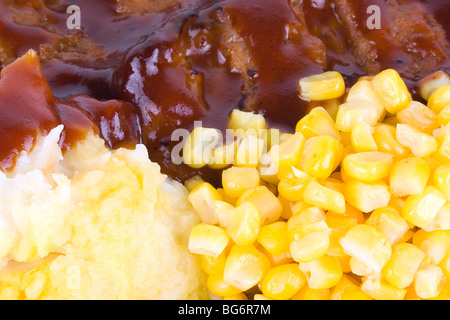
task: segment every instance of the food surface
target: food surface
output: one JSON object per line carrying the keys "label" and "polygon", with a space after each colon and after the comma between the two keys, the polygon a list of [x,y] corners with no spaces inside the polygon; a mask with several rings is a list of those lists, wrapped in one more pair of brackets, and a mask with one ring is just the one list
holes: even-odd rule
{"label": "food surface", "polygon": [[[395,70],[387,69],[375,75],[359,79],[350,89],[344,102],[335,109],[316,107],[299,120],[293,133],[287,133],[274,128],[264,130],[261,121],[249,120],[258,116],[237,111],[231,114],[230,127],[242,129],[236,137],[239,147],[230,151],[232,157],[224,156],[220,145],[210,151],[189,148],[189,142],[195,139],[209,141],[211,128],[195,128],[183,149],[195,166],[206,165],[216,168],[226,163],[232,165],[222,171],[222,188],[216,188],[198,178],[190,180],[186,184],[190,191],[189,199],[203,221],[190,232],[189,250],[204,259],[203,269],[209,274],[207,284],[210,292],[227,299],[292,300],[358,300],[449,299],[450,217],[450,155],[448,146],[450,139],[450,76],[440,73],[431,76],[423,85],[434,89],[426,105],[412,99],[404,82]],[[300,79],[300,91],[303,96],[323,100],[344,94],[344,83],[339,73],[328,72]]]}
{"label": "food surface", "polygon": [[[414,95],[417,89],[417,81],[436,70],[448,71],[450,66],[448,7],[446,0],[415,0],[345,1],[333,0],[311,1],[286,0],[246,1],[223,0],[142,1],[122,0],[80,0],[69,3],[80,7],[81,29],[68,30],[66,25],[68,4],[64,1],[13,1],[1,0],[0,5],[0,68],[26,53],[31,48],[37,52],[46,78],[54,96],[65,101],[75,94],[88,95],[101,101],[115,99],[123,100],[133,108],[131,115],[127,107],[112,107],[111,116],[117,111],[122,117],[119,128],[126,134],[116,139],[125,144],[134,143],[137,138],[147,146],[151,159],[159,163],[164,173],[181,182],[197,174],[218,185],[221,177],[209,169],[196,170],[184,165],[174,165],[170,157],[171,150],[178,142],[171,139],[172,132],[178,128],[193,129],[193,120],[201,120],[204,126],[225,129],[230,111],[236,109],[262,113],[270,124],[287,131],[293,130],[298,117],[304,115],[311,106],[309,101],[298,96],[298,82],[300,78],[330,70],[338,71],[344,76],[347,86],[351,86],[360,76],[376,73],[388,68],[395,68],[405,80]],[[371,4],[380,7],[381,29],[368,29],[366,21],[372,16],[366,10]],[[125,120],[137,116],[137,127]],[[99,127],[98,118],[93,120]]]}
{"label": "food surface", "polygon": [[[138,0],[16,1],[0,0],[0,232],[0,299],[449,299],[450,231],[449,199],[450,83],[450,7],[445,0],[320,0],[247,0],[184,0],[180,1]],[[70,5],[79,9],[80,28],[69,27]]]}

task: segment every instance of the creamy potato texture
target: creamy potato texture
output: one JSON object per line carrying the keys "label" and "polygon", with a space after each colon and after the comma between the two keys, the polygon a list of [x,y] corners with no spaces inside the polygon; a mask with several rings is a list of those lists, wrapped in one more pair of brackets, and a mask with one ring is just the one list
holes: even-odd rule
{"label": "creamy potato texture", "polygon": [[99,137],[92,135],[63,156],[57,142],[63,129],[60,125],[38,141],[32,152],[21,155],[13,173],[0,173],[0,293],[0,299],[204,299],[209,297],[206,288],[206,277],[201,269],[199,259],[188,252],[187,245],[190,228],[200,221],[187,199],[188,193],[182,185],[163,176],[158,165],[150,161],[144,146],[138,145],[135,150],[121,149],[110,151]]}

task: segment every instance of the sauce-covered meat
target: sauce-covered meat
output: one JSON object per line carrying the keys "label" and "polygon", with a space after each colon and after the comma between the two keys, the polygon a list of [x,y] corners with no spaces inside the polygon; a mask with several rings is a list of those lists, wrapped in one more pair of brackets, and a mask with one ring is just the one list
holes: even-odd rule
{"label": "sauce-covered meat", "polygon": [[[328,70],[340,71],[349,86],[361,75],[375,73],[386,68],[396,68],[414,93],[418,80],[436,70],[450,71],[449,50],[450,25],[447,18],[450,10],[446,0],[378,0],[374,1],[308,0],[221,0],[144,1],[136,0],[85,0],[69,1],[81,8],[82,26],[81,30],[68,30],[66,25],[68,1],[47,0],[17,1],[0,0],[0,67],[9,64],[31,48],[37,51],[46,80],[18,87],[17,82],[28,82],[27,72],[21,72],[14,81],[8,80],[12,68],[4,74],[0,84],[0,92],[27,92],[37,104],[27,107],[8,96],[11,102],[0,101],[0,108],[9,118],[24,117],[15,120],[16,138],[1,146],[0,154],[4,169],[12,165],[11,159],[17,152],[18,140],[23,147],[33,140],[25,139],[35,129],[43,131],[58,123],[65,123],[64,146],[69,147],[88,129],[95,128],[111,148],[143,142],[148,148],[150,158],[160,164],[163,172],[182,181],[197,173],[214,182],[220,178],[215,170],[196,170],[171,163],[171,150],[178,141],[171,141],[171,133],[178,128],[191,129],[197,119],[205,126],[225,129],[231,109],[237,108],[264,114],[270,125],[291,131],[310,104],[299,97],[298,80],[302,77]],[[369,29],[365,23],[370,16],[366,8],[376,4],[381,10],[381,29]],[[8,132],[6,122],[0,122],[0,132]],[[14,105],[22,112],[7,111]],[[33,114],[32,123],[23,119]]]}

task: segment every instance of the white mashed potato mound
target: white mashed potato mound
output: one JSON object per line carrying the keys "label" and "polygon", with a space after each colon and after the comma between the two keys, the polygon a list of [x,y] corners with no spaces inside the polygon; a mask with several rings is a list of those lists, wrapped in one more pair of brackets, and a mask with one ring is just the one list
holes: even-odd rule
{"label": "white mashed potato mound", "polygon": [[206,276],[201,269],[198,257],[189,253],[187,246],[190,229],[200,221],[187,199],[188,193],[184,186],[167,178],[160,173],[160,167],[149,160],[146,148],[139,144],[135,150],[121,149],[110,151],[99,137],[92,134],[62,157],[58,142],[62,129],[60,125],[44,138],[39,139],[32,152],[20,156],[13,173],[5,174],[0,172],[0,278],[0,299],[207,299]]}

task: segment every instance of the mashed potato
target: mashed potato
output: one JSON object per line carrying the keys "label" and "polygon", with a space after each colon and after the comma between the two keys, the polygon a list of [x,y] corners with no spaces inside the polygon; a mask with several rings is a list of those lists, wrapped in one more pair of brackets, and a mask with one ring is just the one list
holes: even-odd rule
{"label": "mashed potato", "polygon": [[201,269],[199,259],[188,252],[187,245],[190,228],[200,221],[187,199],[188,192],[181,184],[171,181],[161,174],[158,165],[150,161],[144,146],[138,145],[135,150],[120,149],[110,152],[99,137],[92,135],[62,157],[58,142],[62,130],[61,126],[51,131],[49,135],[39,140],[30,154],[22,154],[12,174],[0,173],[0,299],[204,299],[209,297],[206,288],[206,277]]}

